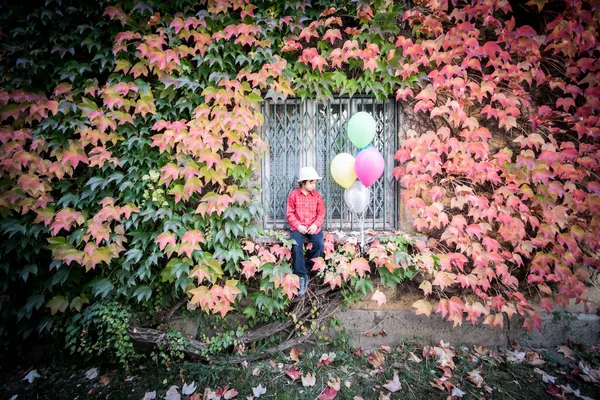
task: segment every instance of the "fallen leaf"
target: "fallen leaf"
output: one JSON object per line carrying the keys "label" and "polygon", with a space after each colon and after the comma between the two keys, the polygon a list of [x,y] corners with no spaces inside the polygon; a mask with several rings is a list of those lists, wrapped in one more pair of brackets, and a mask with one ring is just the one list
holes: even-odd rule
{"label": "fallen leaf", "polygon": [[517,363],[517,364],[522,362],[525,360],[526,354],[525,352],[514,352],[507,350],[506,353],[507,353],[506,360],[509,362],[513,363]]}
{"label": "fallen leaf", "polygon": [[316,381],[315,375],[309,372],[301,378],[302,383],[303,387],[311,387],[315,385]]}
{"label": "fallen leaf", "polygon": [[220,400],[220,396],[217,396],[215,392],[214,392],[209,388],[205,388],[204,394],[203,395],[203,399],[206,400]]}
{"label": "fallen leaf", "polygon": [[104,375],[100,377],[99,382],[101,384],[105,386],[109,384],[112,380],[112,377],[108,375]]}
{"label": "fallen leaf", "polygon": [[37,371],[35,369],[31,371],[23,378],[23,380],[27,380],[30,384],[37,378],[41,377]]}
{"label": "fallen leaf", "polygon": [[152,391],[154,392],[146,392],[144,396],[143,400],[152,400],[156,399],[156,391]]}
{"label": "fallen leaf", "polygon": [[318,397],[318,400],[332,400],[336,398],[337,392],[336,390],[330,387],[326,387],[321,393]]}
{"label": "fallen leaf", "polygon": [[387,395],[382,392],[380,392],[379,395],[379,400],[390,400],[390,395]]}
{"label": "fallen leaf", "polygon": [[254,368],[252,372],[252,375],[258,377],[262,373],[261,369],[257,367],[258,368]]}
{"label": "fallen leaf", "polygon": [[365,400],[361,397],[359,396],[355,396],[354,395],[353,400]]}
{"label": "fallen leaf", "polygon": [[489,393],[492,393],[493,391],[494,390],[490,387],[486,385],[485,384],[484,389],[485,391]]}
{"label": "fallen leaf", "polygon": [[337,392],[339,392],[341,387],[341,379],[337,377],[332,377],[327,383],[327,385],[331,388],[332,388]]}
{"label": "fallen leaf", "polygon": [[585,400],[594,400],[591,398],[586,396],[582,396],[579,389],[575,390],[570,387],[570,385],[560,385],[559,388],[562,389],[564,394],[572,394],[578,398]]}
{"label": "fallen leaf", "polygon": [[554,397],[562,398],[566,398],[565,397],[561,388],[553,383],[549,383],[547,388],[546,391],[549,394]]}
{"label": "fallen leaf", "polygon": [[554,384],[555,384],[556,379],[557,378],[548,374],[544,371],[538,368],[535,368],[534,371],[535,372],[541,375],[542,375],[542,380],[544,383],[548,383],[550,382]]}
{"label": "fallen leaf", "polygon": [[175,385],[172,385],[168,390],[165,395],[164,399],[167,400],[180,400],[181,398],[181,396],[178,391],[179,387]]}
{"label": "fallen leaf", "polygon": [[260,383],[258,387],[252,388],[253,394],[257,398],[266,393],[266,387],[265,387],[261,384]]}
{"label": "fallen leaf", "polygon": [[567,346],[565,345],[561,345],[563,346],[558,346],[557,350],[558,352],[563,354],[565,358],[566,358],[570,359],[574,361],[577,361],[574,351]]}
{"label": "fallen leaf", "polygon": [[531,351],[527,351],[526,353],[526,357],[528,361],[529,364],[535,366],[540,366],[546,364],[546,361],[543,360],[537,352]]}
{"label": "fallen leaf", "polygon": [[295,347],[294,346],[290,352],[290,357],[293,361],[297,362],[301,361],[299,359],[300,354],[304,351],[302,350],[295,349],[297,348]]}
{"label": "fallen leaf", "polygon": [[474,346],[473,351],[474,354],[480,357],[483,356],[484,356],[488,353],[487,349],[483,346]]}
{"label": "fallen leaf", "polygon": [[402,389],[402,388],[397,372],[394,372],[393,378],[391,381],[387,380],[385,385],[382,386],[392,393],[398,391]]}
{"label": "fallen leaf", "polygon": [[87,380],[92,380],[96,378],[98,376],[98,372],[97,368],[92,368],[85,372],[85,378],[89,379]]}
{"label": "fallen leaf", "polygon": [[460,388],[454,387],[452,391],[451,396],[460,398],[464,396],[466,393],[459,389]]}
{"label": "fallen leaf", "polygon": [[586,364],[581,361],[580,360],[577,366],[577,370],[575,374],[578,374],[585,382],[592,383],[600,383],[600,369],[592,369]]}
{"label": "fallen leaf", "polygon": [[234,389],[233,388],[228,390],[224,393],[223,394],[223,399],[225,400],[229,400],[235,398],[238,394],[238,392]]}
{"label": "fallen leaf", "polygon": [[320,367],[322,365],[328,365],[335,360],[336,356],[336,354],[332,352],[328,353],[323,353],[317,365],[317,367]]}
{"label": "fallen leaf", "polygon": [[383,354],[376,350],[372,352],[371,352],[368,357],[368,361],[373,367],[378,368],[385,362],[385,358]]}
{"label": "fallen leaf", "polygon": [[391,348],[388,346],[382,345],[381,347],[380,345],[380,349],[383,353],[390,354],[391,354]]}
{"label": "fallen leaf", "polygon": [[344,383],[344,385],[347,387],[345,388],[350,388],[352,386],[352,382],[347,380]]}
{"label": "fallen leaf", "polygon": [[291,368],[283,372],[294,381],[295,381],[300,378],[300,373],[297,369],[295,365],[294,364]]}
{"label": "fallen leaf", "polygon": [[481,367],[469,372],[468,373],[467,379],[477,386],[477,388],[481,388],[483,383],[483,378],[481,375]]}
{"label": "fallen leaf", "polygon": [[417,363],[421,363],[422,361],[421,359],[412,352],[410,352],[410,356],[408,358],[409,361],[412,361]]}

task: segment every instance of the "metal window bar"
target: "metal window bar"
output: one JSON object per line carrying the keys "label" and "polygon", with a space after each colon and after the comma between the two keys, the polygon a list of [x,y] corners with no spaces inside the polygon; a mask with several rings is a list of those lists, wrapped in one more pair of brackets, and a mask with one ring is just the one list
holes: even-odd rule
{"label": "metal window bar", "polygon": [[398,146],[398,106],[394,100],[378,101],[372,97],[340,97],[327,101],[288,99],[284,101],[265,101],[262,106],[264,118],[262,137],[269,145],[269,152],[264,155],[262,163],[262,201],[265,209],[263,226],[268,229],[287,229],[285,217],[287,197],[290,191],[297,187],[297,173],[302,166],[313,166],[324,179],[316,186],[325,199],[326,209],[325,229],[358,230],[360,226],[359,216],[348,210],[343,199],[344,189],[335,182],[328,171],[331,160],[339,153],[346,152],[355,156],[358,150],[347,137],[347,122],[358,111],[368,111],[375,119],[377,128],[375,138],[371,144],[381,152],[385,161],[384,175],[371,188],[371,202],[365,214],[365,229],[384,230],[396,229],[398,225],[398,184],[391,174],[395,165],[393,156]]}

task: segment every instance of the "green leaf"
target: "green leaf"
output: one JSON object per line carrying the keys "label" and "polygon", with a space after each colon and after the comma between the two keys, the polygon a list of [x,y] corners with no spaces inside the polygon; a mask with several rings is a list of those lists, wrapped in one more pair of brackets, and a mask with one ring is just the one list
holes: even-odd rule
{"label": "green leaf", "polygon": [[182,275],[189,276],[189,274],[191,263],[189,260],[182,260],[178,258],[174,258],[169,261],[167,265],[161,272],[162,282],[168,282],[173,283],[177,279],[179,279]]}
{"label": "green leaf", "polygon": [[37,310],[44,304],[45,299],[44,295],[38,294],[29,297],[25,303],[25,307],[30,314],[34,309]]}
{"label": "green leaf", "polygon": [[126,74],[129,70],[131,66],[131,64],[128,60],[122,59],[117,59],[115,65],[114,71],[116,72],[118,71],[122,71]]}
{"label": "green leaf", "polygon": [[256,316],[257,310],[256,308],[251,306],[247,306],[243,311],[243,314],[248,318],[254,319]]}
{"label": "green leaf", "polygon": [[46,305],[46,307],[49,307],[51,311],[51,315],[55,315],[58,311],[63,312],[68,308],[69,304],[68,300],[63,296],[54,296]]}
{"label": "green leaf", "polygon": [[63,285],[67,280],[70,274],[70,269],[65,266],[65,267],[58,269],[58,271],[54,274],[50,280],[50,287],[53,287],[57,285]]}
{"label": "green leaf", "polygon": [[23,267],[23,268],[20,275],[24,282],[27,282],[30,273],[34,275],[37,275],[38,271],[38,266],[35,264],[28,264]]}
{"label": "green leaf", "polygon": [[103,190],[109,182],[105,179],[106,178],[96,176],[91,178],[90,178],[85,185],[90,187],[91,191],[95,191],[100,185]]}
{"label": "green leaf", "polygon": [[90,284],[93,295],[97,297],[100,296],[104,298],[108,296],[114,288],[114,283],[113,285],[107,277],[97,276]]}
{"label": "green leaf", "polygon": [[392,287],[390,288],[395,289],[397,284],[403,280],[403,272],[405,271],[400,268],[395,269],[394,272],[390,272],[387,268],[383,267],[377,268],[381,281],[381,285]]}
{"label": "green leaf", "polygon": [[355,290],[359,290],[365,295],[373,291],[373,280],[369,279],[360,278],[355,280],[354,285]]}
{"label": "green leaf", "polygon": [[75,310],[79,312],[80,312],[83,305],[85,304],[89,304],[90,302],[86,295],[82,294],[81,295],[76,297],[71,301],[70,306],[69,306],[71,310]]}
{"label": "green leaf", "polygon": [[147,301],[151,298],[153,290],[148,286],[146,285],[140,285],[142,286],[138,286],[134,292],[133,297],[137,299],[138,303],[140,303],[143,301]]}

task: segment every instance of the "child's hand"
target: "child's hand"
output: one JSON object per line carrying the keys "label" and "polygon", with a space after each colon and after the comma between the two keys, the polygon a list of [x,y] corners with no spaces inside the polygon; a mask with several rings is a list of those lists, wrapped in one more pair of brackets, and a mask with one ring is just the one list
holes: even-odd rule
{"label": "child's hand", "polygon": [[308,228],[307,233],[312,235],[312,234],[316,233],[316,232],[318,228],[315,224],[313,224]]}
{"label": "child's hand", "polygon": [[308,233],[308,229],[303,225],[301,225],[298,227],[298,231],[302,234],[306,234]]}

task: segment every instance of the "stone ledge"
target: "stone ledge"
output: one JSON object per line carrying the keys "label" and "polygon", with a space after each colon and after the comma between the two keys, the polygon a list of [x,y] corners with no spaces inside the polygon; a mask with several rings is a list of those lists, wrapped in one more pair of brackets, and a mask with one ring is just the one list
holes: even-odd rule
{"label": "stone ledge", "polygon": [[[366,244],[371,243],[372,241],[386,237],[403,234],[416,241],[426,241],[426,237],[412,234],[400,230],[392,231],[376,231],[370,229],[365,230],[364,237]],[[324,231],[325,234],[329,233],[333,235],[335,244],[342,244],[350,241],[355,242],[360,242],[361,236],[360,231],[342,231],[336,230],[334,231]],[[271,236],[259,236],[253,241],[258,244],[281,244],[280,240]],[[273,230],[278,234],[288,236],[290,232],[287,230]]]}
{"label": "stone ledge", "polygon": [[[354,345],[366,348],[375,348],[383,345],[394,346],[405,340],[422,340],[432,343],[437,343],[441,340],[456,345],[464,344],[469,345],[480,345],[498,347],[507,347],[515,340],[532,347],[555,347],[566,343],[568,338],[589,345],[598,345],[600,336],[600,316],[585,314],[572,314],[573,319],[566,321],[558,321],[553,314],[541,313],[543,327],[541,332],[537,331],[528,332],[522,326],[522,319],[514,317],[510,320],[510,324],[504,328],[494,328],[479,324],[473,326],[466,320],[462,326],[453,327],[451,323],[436,315],[429,317],[423,315],[415,316],[414,311],[404,310],[354,310],[343,311],[337,314],[341,321],[341,325],[349,333]],[[383,330],[386,335],[377,335]]]}

